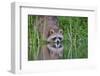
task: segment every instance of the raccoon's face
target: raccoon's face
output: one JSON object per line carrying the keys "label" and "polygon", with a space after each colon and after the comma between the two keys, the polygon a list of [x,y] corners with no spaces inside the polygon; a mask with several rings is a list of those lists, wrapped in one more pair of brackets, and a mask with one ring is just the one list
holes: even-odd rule
{"label": "raccoon's face", "polygon": [[52,42],[59,43],[63,40],[63,30],[61,29],[58,30],[50,29],[49,33],[50,33],[47,39],[48,42]]}

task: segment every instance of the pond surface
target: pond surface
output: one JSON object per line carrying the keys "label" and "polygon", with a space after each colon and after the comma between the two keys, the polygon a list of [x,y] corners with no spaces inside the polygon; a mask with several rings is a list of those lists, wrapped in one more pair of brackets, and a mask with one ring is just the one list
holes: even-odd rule
{"label": "pond surface", "polygon": [[40,45],[36,45],[32,48],[34,49],[29,49],[28,52],[28,59],[29,61],[34,60],[49,60],[64,59],[77,59],[84,58],[88,58],[88,50],[84,47],[87,47],[87,45],[84,45],[84,46],[79,43],[75,46],[73,43],[72,45],[70,41],[66,41],[68,42],[54,43],[44,43]]}

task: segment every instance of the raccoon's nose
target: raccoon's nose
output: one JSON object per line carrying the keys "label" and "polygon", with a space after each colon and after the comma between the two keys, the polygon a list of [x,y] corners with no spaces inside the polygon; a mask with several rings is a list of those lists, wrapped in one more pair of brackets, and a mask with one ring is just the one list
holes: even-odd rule
{"label": "raccoon's nose", "polygon": [[61,42],[57,40],[57,45]]}

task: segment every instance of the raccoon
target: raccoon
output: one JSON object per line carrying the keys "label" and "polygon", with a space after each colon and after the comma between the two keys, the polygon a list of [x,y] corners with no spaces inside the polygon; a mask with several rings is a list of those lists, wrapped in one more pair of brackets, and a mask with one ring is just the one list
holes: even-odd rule
{"label": "raccoon", "polygon": [[46,40],[48,42],[54,42],[58,43],[62,41],[63,39],[63,30],[59,28],[59,23],[57,17],[58,16],[38,16],[38,22],[39,20],[38,29],[41,35],[42,39]]}
{"label": "raccoon", "polygon": [[48,43],[47,45],[43,45],[40,47],[40,51],[38,56],[38,60],[46,60],[57,59],[61,59],[63,56],[63,49],[64,49],[63,45],[59,43],[60,44],[54,43]]}
{"label": "raccoon", "polygon": [[49,51],[50,55],[50,58],[53,59],[58,59],[63,57],[63,50],[64,48],[62,44],[58,43],[53,43],[55,44],[48,44],[47,47]]}

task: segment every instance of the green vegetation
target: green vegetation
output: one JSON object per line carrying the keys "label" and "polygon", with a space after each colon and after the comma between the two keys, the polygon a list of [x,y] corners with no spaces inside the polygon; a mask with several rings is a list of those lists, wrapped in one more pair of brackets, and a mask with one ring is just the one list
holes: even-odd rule
{"label": "green vegetation", "polygon": [[[64,38],[63,42],[64,48],[63,59],[70,59],[83,58],[87,58],[88,56],[88,18],[86,17],[79,17],[63,16],[58,16],[59,26],[59,27],[63,29],[63,34]],[[39,55],[41,43],[42,45],[43,43],[35,25],[36,25],[36,21],[35,20],[37,16],[35,16],[29,15],[28,18],[28,60],[37,60],[38,55]]]}
{"label": "green vegetation", "polygon": [[68,17],[62,16],[64,17],[58,17],[60,27],[63,28],[64,32],[64,36],[63,34],[64,38],[64,51],[63,58],[65,59],[68,58],[66,59],[70,59],[74,58],[72,59],[77,58],[87,58],[88,56],[88,18],[86,17]]}
{"label": "green vegetation", "polygon": [[39,52],[39,48],[38,47],[40,46],[40,42],[39,31],[38,33],[37,29],[35,25],[35,22],[36,16],[28,16],[28,60],[34,60],[32,59],[36,60]]}

